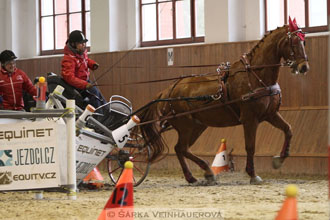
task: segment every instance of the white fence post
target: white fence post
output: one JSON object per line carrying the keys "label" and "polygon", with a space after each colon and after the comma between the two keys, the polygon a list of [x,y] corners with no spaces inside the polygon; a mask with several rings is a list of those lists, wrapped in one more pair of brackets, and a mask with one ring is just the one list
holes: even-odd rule
{"label": "white fence post", "polygon": [[[69,186],[68,199],[75,200],[76,200],[77,196],[76,193],[77,189],[76,176],[76,161],[75,142],[76,138],[75,133],[75,114],[72,116],[74,117],[68,117],[66,122],[67,130],[67,159],[68,163],[67,167],[68,175],[68,184]],[[75,104],[75,100],[67,100],[66,103],[66,108],[70,110],[75,113]]]}

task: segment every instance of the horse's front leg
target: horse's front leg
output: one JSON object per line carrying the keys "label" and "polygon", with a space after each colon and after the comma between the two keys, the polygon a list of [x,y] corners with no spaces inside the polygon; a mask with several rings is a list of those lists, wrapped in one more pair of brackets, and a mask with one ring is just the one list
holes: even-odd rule
{"label": "horse's front leg", "polygon": [[259,122],[256,118],[254,119],[253,119],[243,123],[245,140],[245,146],[247,154],[246,169],[246,171],[251,178],[250,180],[250,184],[261,184],[263,181],[260,177],[255,174],[254,165],[255,144],[256,138],[256,133]]}
{"label": "horse's front leg", "polygon": [[276,114],[266,120],[275,127],[278,128],[284,132],[285,136],[285,138],[283,146],[281,151],[280,156],[277,156],[273,157],[273,168],[276,169],[280,168],[284,161],[289,155],[290,142],[292,137],[292,132],[290,124],[285,121],[282,117],[278,111]]}

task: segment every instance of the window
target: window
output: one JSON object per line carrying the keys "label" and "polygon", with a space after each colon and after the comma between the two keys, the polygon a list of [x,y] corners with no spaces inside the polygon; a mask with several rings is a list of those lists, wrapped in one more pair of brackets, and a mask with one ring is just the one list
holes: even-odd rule
{"label": "window", "polygon": [[163,45],[184,43],[203,42],[204,40],[204,0],[140,0],[140,14],[141,46],[148,46]]}
{"label": "window", "polygon": [[[82,30],[88,40],[90,36],[90,0],[39,0],[40,22],[40,41],[41,55],[45,55],[58,54],[63,53],[63,49],[66,41],[70,32],[74,30]],[[87,46],[89,46],[89,42],[87,42]]]}
{"label": "window", "polygon": [[279,26],[283,26],[283,25],[288,23],[289,15],[292,19],[295,17],[299,26],[305,31],[310,32],[328,31],[327,6],[327,0],[265,0],[266,24],[266,29],[267,31],[275,29]]}

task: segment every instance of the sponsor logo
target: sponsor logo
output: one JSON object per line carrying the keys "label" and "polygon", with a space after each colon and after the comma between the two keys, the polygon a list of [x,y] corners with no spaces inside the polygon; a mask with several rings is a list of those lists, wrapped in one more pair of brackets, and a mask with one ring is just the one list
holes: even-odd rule
{"label": "sponsor logo", "polygon": [[94,148],[83,145],[79,145],[77,151],[82,153],[82,154],[86,153],[84,154],[92,154],[96,156],[103,156],[106,152],[106,151],[98,149],[94,147],[92,147]]}
{"label": "sponsor logo", "polygon": [[10,141],[13,139],[35,138],[50,137],[53,129],[54,128],[50,128],[32,129],[25,129],[25,127],[24,127],[20,130],[4,130],[0,131],[0,141],[1,139],[5,140]]}
{"label": "sponsor logo", "polygon": [[56,172],[49,172],[45,173],[39,173],[25,174],[21,174],[13,175],[13,180],[16,181],[22,181],[37,180],[41,180],[56,179]]}
{"label": "sponsor logo", "polygon": [[7,185],[12,183],[13,182],[12,179],[12,173],[10,172],[0,172],[0,185]]}
{"label": "sponsor logo", "polygon": [[14,165],[12,163],[13,160],[12,155],[12,150],[0,150],[0,167],[3,166],[10,166]]}
{"label": "sponsor logo", "polygon": [[55,162],[55,157],[54,153],[55,149],[54,147],[47,147],[43,148],[30,148],[18,149],[17,152],[17,156],[15,159],[15,165],[19,166],[24,165],[46,164],[54,164]]}

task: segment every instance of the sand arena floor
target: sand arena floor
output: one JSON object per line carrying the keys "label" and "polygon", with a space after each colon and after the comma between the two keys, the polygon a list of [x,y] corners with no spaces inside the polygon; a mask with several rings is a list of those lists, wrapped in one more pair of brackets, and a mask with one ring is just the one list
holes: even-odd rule
{"label": "sand arena floor", "polygon": [[[299,194],[297,198],[298,206],[299,219],[322,220],[329,220],[328,184],[327,177],[290,177],[288,176],[284,177],[261,175],[265,182],[262,186],[249,185],[249,179],[246,174],[238,172],[222,174],[216,185],[210,186],[193,186],[186,183],[181,173],[176,172],[174,173],[150,173],[147,178],[141,185],[134,189],[134,208],[143,211],[182,210],[189,211],[194,210],[211,211],[218,210],[225,219],[252,219],[274,219],[284,200],[284,190],[287,184],[296,184],[299,189]],[[107,201],[112,193],[114,187],[110,186],[106,186],[103,190],[80,190],[76,201],[66,200],[66,194],[55,192],[44,192],[44,199],[39,201],[34,199],[34,192],[16,192],[0,193],[0,219],[59,219],[97,219]],[[150,218],[134,218],[137,219],[161,219],[160,216],[154,217],[148,215]],[[179,218],[173,218],[163,215],[164,219],[181,219]],[[109,182],[108,177],[105,181]],[[188,219],[197,219],[195,218],[185,218]],[[202,178],[200,174],[198,178]]]}

